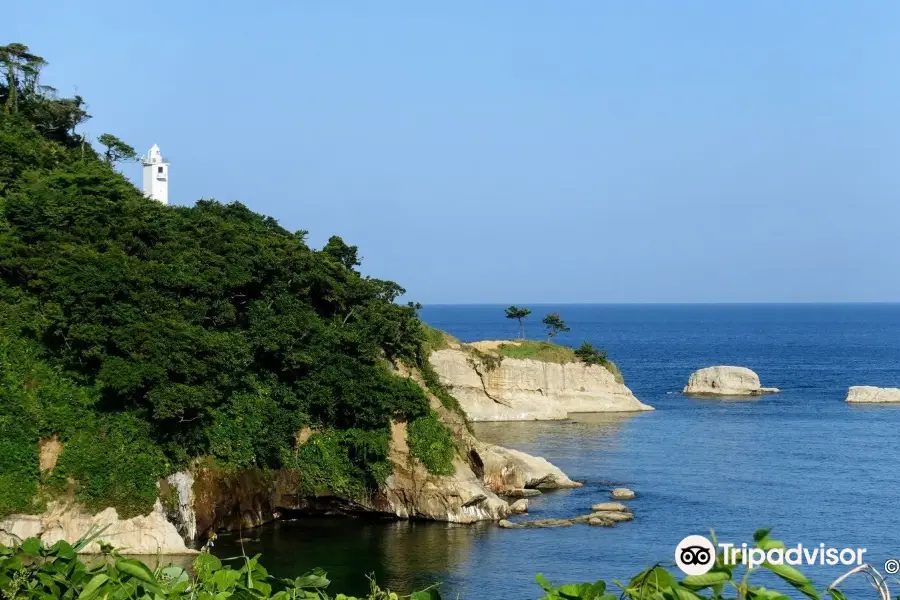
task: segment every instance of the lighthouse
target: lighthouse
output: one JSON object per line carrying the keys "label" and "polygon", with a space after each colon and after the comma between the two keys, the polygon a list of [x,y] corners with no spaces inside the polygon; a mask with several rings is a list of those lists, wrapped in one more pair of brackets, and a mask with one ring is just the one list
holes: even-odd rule
{"label": "lighthouse", "polygon": [[143,159],[143,191],[145,195],[164,204],[168,205],[168,177],[169,163],[162,155],[158,145],[154,144]]}

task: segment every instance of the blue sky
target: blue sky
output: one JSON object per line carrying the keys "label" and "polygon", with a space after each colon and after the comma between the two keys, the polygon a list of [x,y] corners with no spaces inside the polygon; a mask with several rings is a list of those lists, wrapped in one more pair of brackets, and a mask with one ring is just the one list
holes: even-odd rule
{"label": "blue sky", "polygon": [[[170,197],[174,204],[191,204],[200,198],[237,201],[277,218],[288,229],[308,229],[315,247],[335,233],[361,248],[364,272],[404,284],[411,298],[427,303],[480,302],[900,301],[900,76],[900,3],[893,0],[714,2],[705,1],[429,2],[219,2],[59,2],[39,15],[24,1],[4,7],[3,41],[21,41],[51,61],[43,81],[86,98],[94,118],[85,126],[91,136],[111,131],[144,152],[155,141],[172,161]],[[124,169],[137,182],[138,166]]]}

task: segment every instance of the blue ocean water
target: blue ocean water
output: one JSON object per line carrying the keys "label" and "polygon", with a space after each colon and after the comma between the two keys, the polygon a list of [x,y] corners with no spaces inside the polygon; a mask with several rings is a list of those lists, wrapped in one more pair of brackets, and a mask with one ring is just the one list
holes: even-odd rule
{"label": "blue ocean water", "polygon": [[[564,305],[530,307],[535,313],[527,324],[528,337],[540,337],[540,316],[559,311],[572,330],[556,340],[573,347],[585,339],[608,351],[637,397],[658,410],[638,415],[576,415],[570,421],[476,424],[476,433],[483,439],[543,456],[586,485],[576,490],[551,492],[532,500],[530,518],[583,515],[592,503],[607,500],[609,488],[620,485],[635,489],[634,521],[609,528],[578,526],[557,529],[503,530],[491,524],[464,526],[430,523],[389,523],[309,519],[264,528],[251,552],[263,552],[275,573],[289,575],[316,565],[326,568],[338,584],[359,591],[367,584],[360,574],[372,571],[379,581],[403,592],[439,580],[449,597],[536,598],[541,594],[532,577],[540,571],[553,582],[626,579],[656,561],[672,561],[675,545],[688,534],[706,534],[713,527],[720,541],[750,542],[755,528],[773,527],[772,536],[793,545],[867,548],[866,560],[880,567],[886,558],[900,557],[900,434],[900,406],[849,406],[843,401],[850,385],[900,386],[900,305]],[[757,371],[764,386],[781,387],[781,394],[740,401],[691,399],[678,394],[693,369],[716,364],[742,365]],[[420,311],[423,320],[466,341],[514,338],[517,326],[503,317],[503,306],[429,306]],[[803,567],[821,589],[847,567]],[[860,579],[850,581],[842,588],[857,595],[875,593]],[[776,585],[763,574],[760,581]]]}

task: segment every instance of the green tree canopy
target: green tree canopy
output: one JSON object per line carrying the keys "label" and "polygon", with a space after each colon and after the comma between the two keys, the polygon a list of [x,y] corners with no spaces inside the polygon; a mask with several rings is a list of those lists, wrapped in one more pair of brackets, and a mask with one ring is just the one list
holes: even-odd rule
{"label": "green tree canopy", "polygon": [[113,164],[119,161],[133,161],[138,159],[135,149],[112,134],[105,133],[98,137],[98,142],[105,147],[104,158],[108,164]]}
{"label": "green tree canopy", "polygon": [[531,314],[532,310],[522,307],[520,307],[513,305],[505,309],[505,316],[509,319],[513,319],[518,321],[521,339],[525,339],[524,319]]}
{"label": "green tree canopy", "polygon": [[547,328],[548,341],[552,340],[557,335],[561,332],[566,332],[570,331],[570,327],[568,327],[562,319],[559,313],[550,313],[541,321]]}

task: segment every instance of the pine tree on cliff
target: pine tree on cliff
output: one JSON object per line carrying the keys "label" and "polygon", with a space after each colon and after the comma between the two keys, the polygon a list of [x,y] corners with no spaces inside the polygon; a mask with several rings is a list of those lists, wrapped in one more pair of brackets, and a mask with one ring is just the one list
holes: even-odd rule
{"label": "pine tree on cliff", "polygon": [[548,333],[548,342],[561,332],[568,332],[570,329],[561,318],[560,313],[549,313],[541,322],[547,327]]}
{"label": "pine tree on cliff", "polygon": [[504,310],[506,318],[518,320],[520,332],[520,339],[525,339],[524,319],[531,314],[531,310],[523,307],[518,307],[513,305]]}

